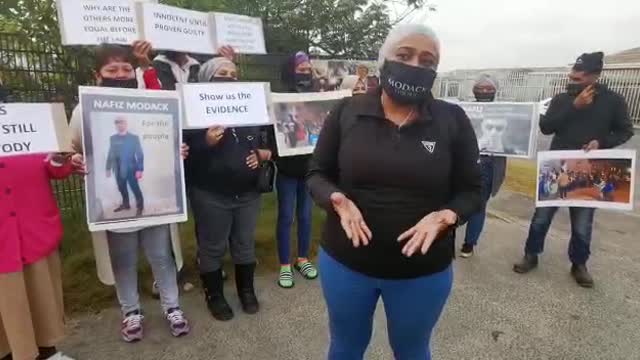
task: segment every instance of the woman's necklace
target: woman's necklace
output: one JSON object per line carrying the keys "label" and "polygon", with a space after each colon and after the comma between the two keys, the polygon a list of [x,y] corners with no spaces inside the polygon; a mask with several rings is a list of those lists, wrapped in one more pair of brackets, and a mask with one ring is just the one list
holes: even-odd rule
{"label": "woman's necklace", "polygon": [[[402,127],[411,119],[415,112],[415,108],[412,108],[411,110],[401,123],[398,126],[399,128]],[[385,101],[384,96],[381,95],[381,103],[384,109]]]}

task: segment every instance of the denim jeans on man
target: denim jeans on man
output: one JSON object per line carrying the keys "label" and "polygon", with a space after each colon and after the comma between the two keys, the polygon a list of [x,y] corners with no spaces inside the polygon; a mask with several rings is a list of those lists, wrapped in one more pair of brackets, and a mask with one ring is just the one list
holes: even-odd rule
{"label": "denim jeans on man", "polygon": [[491,196],[494,178],[494,165],[493,158],[481,158],[481,163],[480,163],[482,183],[481,191],[482,201],[481,209],[469,218],[466,227],[465,239],[464,242],[469,245],[476,246],[485,224],[487,204]]}
{"label": "denim jeans on man", "polygon": [[291,230],[294,220],[294,211],[297,215],[298,257],[304,258],[308,257],[311,238],[312,206],[313,206],[312,200],[304,179],[299,179],[278,174],[276,184],[278,200],[277,238],[279,259],[281,264],[290,264],[290,246]]}
{"label": "denim jeans on man", "polygon": [[[572,263],[576,265],[585,265],[589,258],[590,254],[590,247],[595,209],[591,208],[569,208],[571,223],[571,236],[568,251],[569,257]],[[532,219],[525,248],[525,253],[531,255],[537,255],[543,252],[545,239],[553,219],[558,209],[557,207],[542,207],[536,209]]]}

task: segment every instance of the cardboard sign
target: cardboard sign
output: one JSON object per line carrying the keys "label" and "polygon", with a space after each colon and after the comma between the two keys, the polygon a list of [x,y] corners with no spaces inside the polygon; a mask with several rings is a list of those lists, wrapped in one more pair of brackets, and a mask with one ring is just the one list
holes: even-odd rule
{"label": "cardboard sign", "polygon": [[187,217],[184,172],[180,149],[182,142],[182,131],[181,122],[182,114],[180,97],[176,92],[94,87],[79,87],[82,116],[82,137],[85,161],[90,172],[85,177],[85,190],[87,202],[87,219],[90,231],[111,230],[167,224],[186,221]]}
{"label": "cardboard sign", "polygon": [[10,104],[0,104],[0,157],[29,154],[60,152],[71,152],[70,134],[63,104],[31,103],[12,103]]}
{"label": "cardboard sign", "polygon": [[135,6],[135,1],[131,0],[56,0],[57,8],[63,45],[97,45],[102,43],[123,44],[128,45],[140,38],[139,34],[138,23]]}
{"label": "cardboard sign", "polygon": [[152,43],[155,49],[164,50],[173,50],[183,52],[193,53],[212,54],[216,52],[212,43],[210,17],[208,13],[189,10],[164,5],[148,3],[138,3],[138,15],[140,19],[142,36],[144,39]]}
{"label": "cardboard sign", "polygon": [[217,83],[185,84],[180,86],[186,115],[185,119],[187,128],[207,128],[214,125],[229,127],[267,125],[271,123],[268,106],[269,101],[270,87],[269,83],[253,83]]}
{"label": "cardboard sign", "polygon": [[224,45],[232,46],[237,53],[252,54],[266,54],[266,49],[262,21],[260,18],[256,18],[240,15],[224,13],[212,13],[214,28],[214,46],[216,49]]}

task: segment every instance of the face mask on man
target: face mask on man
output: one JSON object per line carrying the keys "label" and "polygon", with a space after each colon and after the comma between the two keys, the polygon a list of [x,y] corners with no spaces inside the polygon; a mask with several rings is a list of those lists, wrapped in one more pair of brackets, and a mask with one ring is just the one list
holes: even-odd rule
{"label": "face mask on man", "polygon": [[475,99],[476,97],[477,102],[491,102],[495,101],[496,94],[494,93],[474,93]]}
{"label": "face mask on man", "polygon": [[137,79],[133,78],[134,79],[128,79],[124,80],[120,79],[104,78],[102,78],[100,85],[101,87],[122,88],[136,89],[138,88],[138,84]]}
{"label": "face mask on man", "polygon": [[577,96],[588,87],[588,85],[582,84],[572,83],[568,83],[566,87],[567,94],[570,96],[576,97]]}
{"label": "face mask on man", "polygon": [[436,70],[408,65],[400,62],[386,60],[380,73],[382,86],[387,95],[399,103],[404,104],[419,104],[427,100],[437,75]]}
{"label": "face mask on man", "polygon": [[295,75],[295,79],[296,89],[300,92],[307,92],[312,90],[313,85],[312,78],[312,74],[308,73],[306,74],[300,73],[296,73]]}

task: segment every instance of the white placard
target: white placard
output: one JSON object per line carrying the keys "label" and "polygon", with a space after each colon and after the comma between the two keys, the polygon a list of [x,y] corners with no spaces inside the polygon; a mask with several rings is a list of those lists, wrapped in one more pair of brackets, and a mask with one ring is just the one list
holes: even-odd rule
{"label": "white placard", "polygon": [[12,103],[10,104],[0,104],[0,157],[17,155],[71,151],[71,142],[67,119],[63,104],[33,103]]}
{"label": "white placard", "polygon": [[237,53],[250,54],[266,54],[266,50],[262,19],[251,17],[241,15],[215,12],[217,13],[211,13],[214,33],[214,48],[216,49],[225,45],[232,46]]}
{"label": "white placard", "polygon": [[82,138],[85,161],[89,172],[85,178],[87,220],[90,231],[114,230],[185,222],[187,218],[187,211],[184,172],[180,149],[182,142],[182,112],[179,94],[174,91],[154,91],[130,89],[95,87],[79,87],[82,116]]}
{"label": "white placard", "polygon": [[138,3],[138,14],[142,27],[141,32],[144,39],[152,43],[155,49],[164,50],[171,50],[191,53],[214,54],[215,50],[212,39],[210,19],[210,15],[206,13],[195,11],[164,5],[148,3]]}
{"label": "white placard", "polygon": [[103,43],[122,44],[128,45],[139,39],[138,22],[135,5],[135,1],[129,0],[57,0],[56,2],[63,45],[95,45]]}
{"label": "white placard", "polygon": [[215,83],[183,84],[179,87],[182,94],[185,112],[185,128],[205,128],[215,125],[230,127],[266,125],[272,123],[268,108],[270,89],[269,83],[236,83]]}
{"label": "white placard", "polygon": [[625,210],[633,210],[636,157],[636,150],[599,150],[587,152],[580,150],[576,151],[547,151],[538,153],[536,200],[536,207],[583,207]]}

